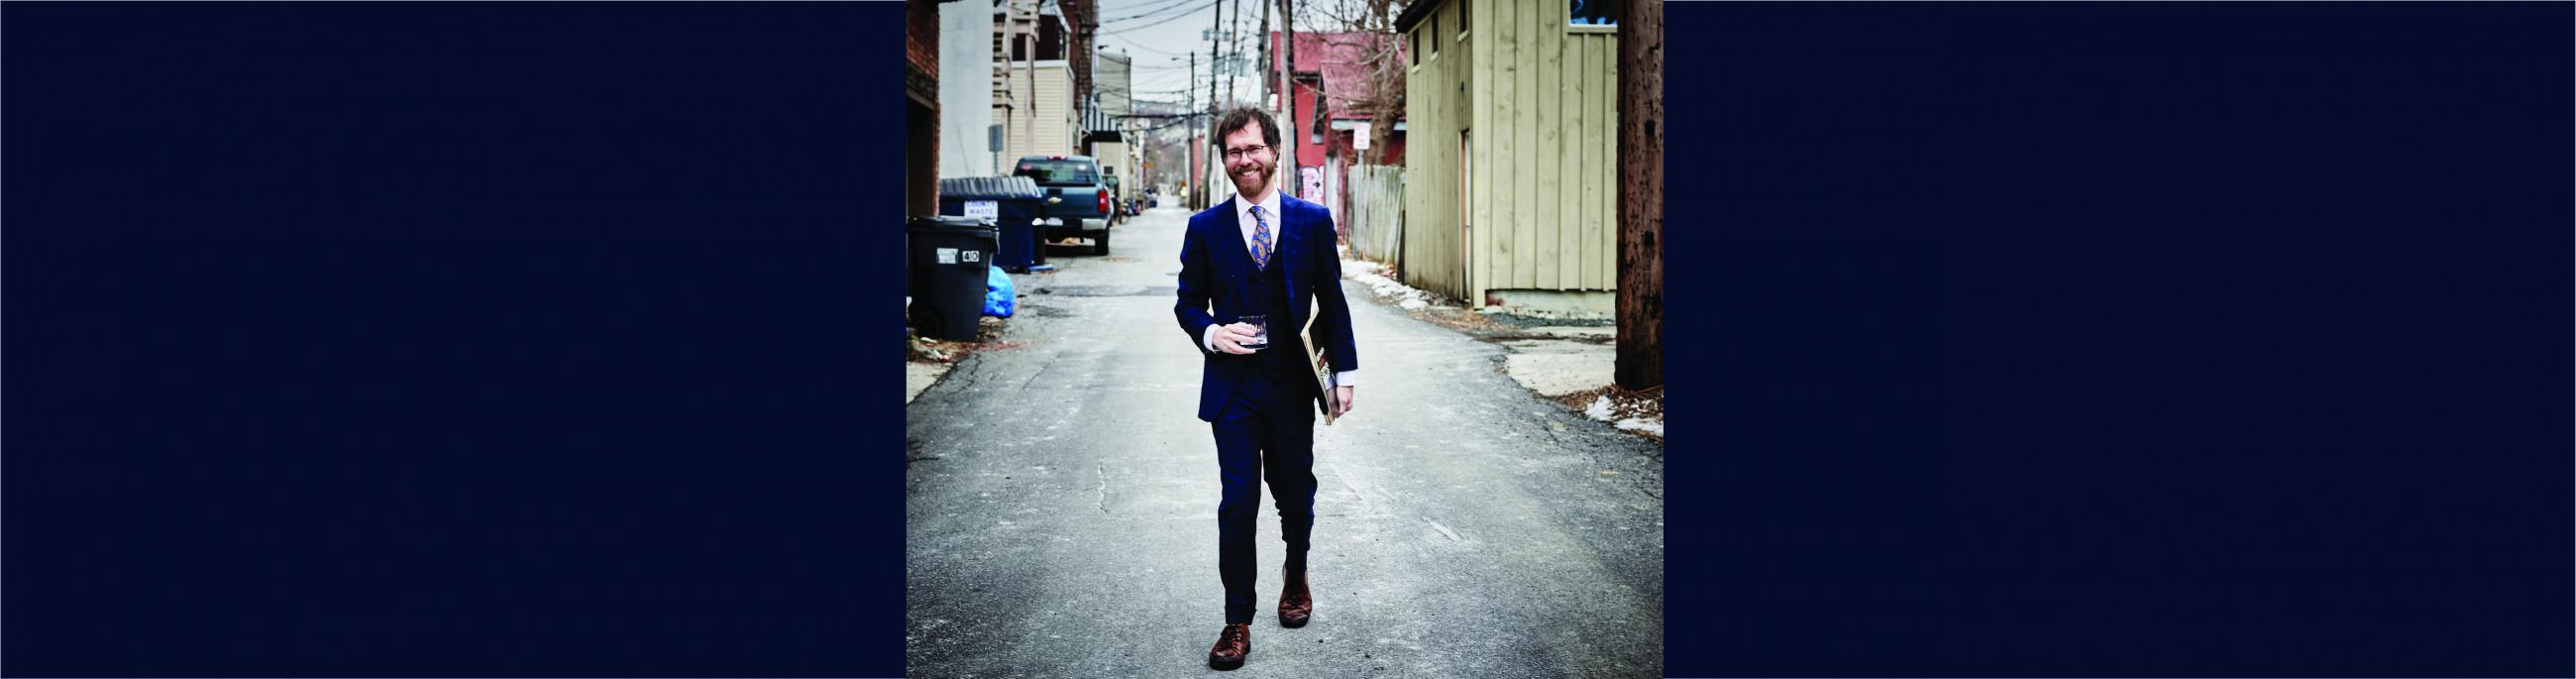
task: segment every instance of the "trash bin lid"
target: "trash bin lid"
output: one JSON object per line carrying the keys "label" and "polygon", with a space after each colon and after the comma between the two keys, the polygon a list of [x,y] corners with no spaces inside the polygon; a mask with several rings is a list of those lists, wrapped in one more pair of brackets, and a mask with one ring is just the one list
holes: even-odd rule
{"label": "trash bin lid", "polygon": [[926,232],[956,232],[970,229],[984,232],[988,236],[995,233],[996,229],[992,222],[978,217],[941,215],[937,216],[914,216],[907,219],[907,231]]}
{"label": "trash bin lid", "polygon": [[907,225],[912,227],[933,228],[990,228],[990,223],[984,218],[949,215],[937,215],[933,216],[913,216],[908,218]]}
{"label": "trash bin lid", "polygon": [[976,177],[946,178],[940,180],[940,191],[943,198],[987,200],[1018,199],[1043,199],[1043,195],[1034,179],[1026,176],[1009,176],[1005,177]]}

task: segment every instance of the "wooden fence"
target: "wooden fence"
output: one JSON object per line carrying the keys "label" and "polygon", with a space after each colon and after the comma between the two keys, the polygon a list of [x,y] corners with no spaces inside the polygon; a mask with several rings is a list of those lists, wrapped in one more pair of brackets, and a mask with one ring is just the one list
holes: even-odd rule
{"label": "wooden fence", "polygon": [[1404,194],[1404,169],[1399,166],[1354,165],[1349,170],[1347,185],[1349,202],[1344,214],[1352,250],[1363,257],[1401,269],[1405,201]]}

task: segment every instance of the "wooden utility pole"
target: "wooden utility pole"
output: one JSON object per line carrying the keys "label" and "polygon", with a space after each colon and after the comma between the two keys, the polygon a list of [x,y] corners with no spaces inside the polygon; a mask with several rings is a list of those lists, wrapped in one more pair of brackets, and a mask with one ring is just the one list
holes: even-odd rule
{"label": "wooden utility pole", "polygon": [[1257,31],[1257,38],[1260,42],[1260,55],[1256,67],[1263,79],[1262,100],[1262,108],[1269,108],[1272,81],[1270,77],[1273,51],[1273,45],[1269,33],[1269,21],[1271,5],[1266,2],[1260,4],[1260,12]]}
{"label": "wooden utility pole", "polygon": [[[1270,44],[1270,28],[1262,28],[1262,44],[1270,47],[1270,70],[1262,70],[1262,80],[1275,86],[1272,93],[1278,93],[1278,105],[1281,111],[1288,111],[1288,57],[1284,57],[1288,49],[1288,15],[1280,15],[1280,44]],[[1267,13],[1271,6],[1266,3],[1262,7],[1262,13]]]}
{"label": "wooden utility pole", "polygon": [[1233,11],[1228,18],[1225,32],[1219,36],[1220,42],[1225,45],[1228,56],[1225,66],[1225,106],[1233,107],[1237,99],[1235,87],[1239,74],[1235,67],[1243,57],[1239,39],[1240,18],[1243,2],[1233,2]]}
{"label": "wooden utility pole", "polygon": [[1617,331],[1614,376],[1617,386],[1633,390],[1661,387],[1663,380],[1660,328],[1663,317],[1661,261],[1663,212],[1663,31],[1662,0],[1622,0],[1618,22],[1618,153],[1620,165],[1618,195],[1619,246],[1616,315]]}
{"label": "wooden utility pole", "polygon": [[1220,67],[1219,51],[1221,41],[1213,38],[1221,36],[1224,16],[1225,0],[1216,0],[1216,10],[1211,19],[1211,78],[1208,85],[1210,95],[1207,119],[1207,135],[1203,145],[1207,150],[1208,166],[1200,178],[1201,183],[1208,184],[1202,206],[1212,206],[1219,195],[1215,191],[1225,173],[1222,169],[1222,141],[1216,133],[1217,113],[1222,110],[1218,102],[1215,73]]}
{"label": "wooden utility pole", "polygon": [[1298,156],[1297,151],[1300,138],[1297,134],[1294,87],[1294,59],[1295,55],[1294,0],[1278,0],[1283,38],[1283,87],[1282,136],[1285,147],[1277,164],[1277,180],[1286,194],[1295,195],[1294,188],[1299,186]]}
{"label": "wooden utility pole", "polygon": [[[1187,175],[1186,182],[1190,189],[1181,199],[1190,210],[1204,209],[1204,205],[1198,198],[1204,190],[1206,168],[1200,166],[1196,163],[1190,163],[1184,171]],[[1188,99],[1184,109],[1185,114],[1197,111],[1196,98],[1196,61],[1194,52],[1189,54],[1190,68],[1188,81],[1184,88]],[[1198,149],[1193,148],[1187,155],[1196,156]],[[1191,125],[1188,129],[1196,129],[1198,125]],[[1185,141],[1185,146],[1196,146],[1189,143]]]}

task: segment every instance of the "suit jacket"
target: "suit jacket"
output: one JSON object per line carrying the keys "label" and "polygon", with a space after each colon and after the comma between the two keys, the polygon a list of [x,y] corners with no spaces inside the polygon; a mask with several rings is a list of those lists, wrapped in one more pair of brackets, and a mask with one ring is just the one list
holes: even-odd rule
{"label": "suit jacket", "polygon": [[[1197,417],[1213,422],[1237,382],[1262,374],[1260,354],[1246,356],[1207,351],[1201,343],[1207,328],[1256,312],[1261,302],[1247,287],[1254,273],[1234,203],[1237,197],[1191,216],[1183,240],[1175,315],[1191,344],[1203,353],[1203,383]],[[1270,318],[1271,346],[1262,353],[1297,349],[1296,336],[1311,308],[1315,316],[1312,339],[1323,347],[1335,373],[1359,368],[1348,307],[1340,286],[1341,274],[1336,248],[1337,234],[1330,212],[1322,206],[1282,193],[1275,249],[1269,267],[1278,267],[1290,301],[1290,318]],[[1309,394],[1315,392],[1311,378],[1287,386]]]}

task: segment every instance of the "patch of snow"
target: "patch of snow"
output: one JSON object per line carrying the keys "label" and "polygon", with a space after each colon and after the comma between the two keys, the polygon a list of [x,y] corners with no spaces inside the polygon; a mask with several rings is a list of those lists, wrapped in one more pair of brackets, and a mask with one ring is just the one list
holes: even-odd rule
{"label": "patch of snow", "polygon": [[907,375],[907,404],[913,401],[918,395],[937,382],[951,366],[943,363],[924,363],[907,361],[906,365]]}
{"label": "patch of snow", "polygon": [[1597,397],[1584,411],[1587,416],[1600,421],[1608,422],[1613,420],[1610,400],[1606,395]]}
{"label": "patch of snow", "polygon": [[1400,302],[1399,306],[1407,310],[1419,310],[1427,307],[1429,303],[1417,298],[1415,299],[1406,299]]}
{"label": "patch of snow", "polygon": [[[1418,309],[1429,305],[1432,295],[1426,292],[1404,284],[1388,277],[1389,270],[1382,264],[1373,261],[1345,259],[1342,263],[1346,277],[1369,288],[1375,297],[1403,305],[1408,309]],[[1411,301],[1421,301],[1421,306],[1412,306]]]}
{"label": "patch of snow", "polygon": [[1613,425],[1619,429],[1639,431],[1649,433],[1659,437],[1664,436],[1664,426],[1660,419],[1627,418],[1617,422]]}

